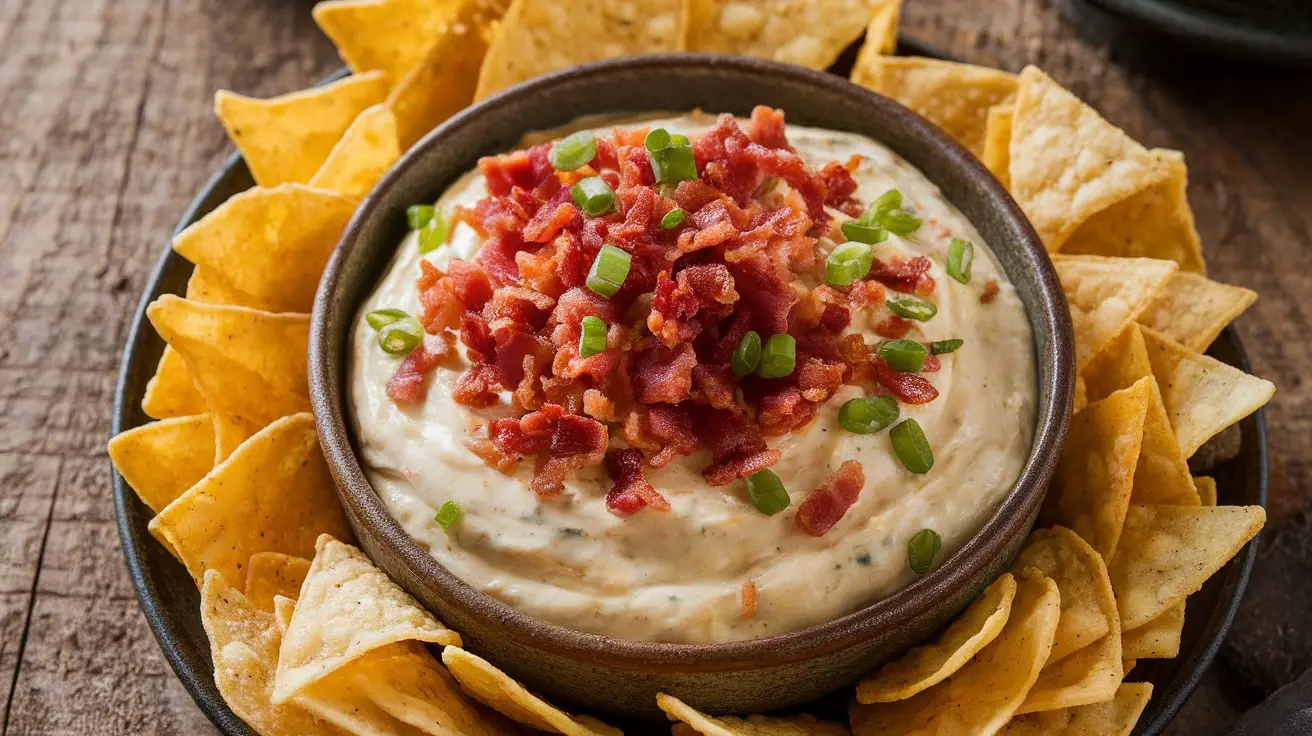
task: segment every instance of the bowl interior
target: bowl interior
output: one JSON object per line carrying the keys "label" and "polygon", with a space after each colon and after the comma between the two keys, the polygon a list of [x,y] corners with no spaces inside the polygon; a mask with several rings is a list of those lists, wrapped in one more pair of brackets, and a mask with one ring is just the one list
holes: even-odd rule
{"label": "bowl interior", "polygon": [[[314,310],[310,362],[312,400],[326,454],[363,547],[394,578],[453,625],[460,620],[494,622],[499,636],[609,667],[645,671],[666,667],[706,671],[800,661],[843,648],[876,632],[912,624],[921,637],[955,613],[1007,565],[1032,524],[1064,437],[1073,393],[1073,343],[1067,310],[1058,281],[1036,235],[1008,194],[969,152],[904,107],[833,76],[759,60],[698,54],[630,58],[576,68],[526,83],[457,115],[414,147],[367,198],[345,233],[321,283]],[[746,115],[757,103],[785,109],[789,122],[854,132],[878,139],[924,173],[985,237],[1020,294],[1033,329],[1038,370],[1039,400],[1034,444],[1020,478],[980,533],[935,571],[880,602],[826,624],[763,639],[714,645],[683,645],[624,641],[578,632],[530,618],[465,585],[440,566],[393,521],[361,472],[345,412],[345,352],[356,309],[372,290],[405,233],[405,207],[433,199],[482,156],[512,148],[526,132],[561,126],[582,115],[698,109]]]}

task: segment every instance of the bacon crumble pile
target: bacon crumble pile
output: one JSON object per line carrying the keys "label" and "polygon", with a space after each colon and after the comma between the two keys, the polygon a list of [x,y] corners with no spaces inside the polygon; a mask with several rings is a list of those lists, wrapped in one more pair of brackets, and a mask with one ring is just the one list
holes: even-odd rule
{"label": "bacon crumble pile", "polygon": [[[796,286],[797,277],[825,268],[818,238],[844,242],[827,207],[854,218],[862,213],[853,175],[860,158],[811,171],[787,141],[782,111],[757,106],[745,131],[729,114],[691,141],[699,178],[670,185],[657,184],[644,142],[647,129],[615,128],[610,138],[597,137],[594,160],[576,171],[556,171],[549,161],[550,143],[478,161],[490,194],[471,208],[456,207],[452,219],[469,225],[487,241],[471,263],[453,259],[444,271],[423,260],[418,284],[425,332],[443,337],[413,349],[388,384],[388,395],[400,404],[423,401],[427,374],[453,354],[457,332],[472,362],[458,380],[453,399],[469,407],[488,407],[508,390],[518,417],[493,420],[471,446],[491,465],[503,471],[532,456],[537,464],[531,488],[544,498],[559,494],[570,471],[604,462],[614,482],[606,506],[621,517],[649,508],[668,511],[670,503],[648,483],[644,471],[705,447],[711,457],[702,474],[710,485],[722,486],[768,468],[781,457],[764,439],[802,429],[845,382],[916,405],[932,401],[938,393],[922,375],[892,370],[858,334],[842,334],[857,309],[886,310],[875,331],[884,338],[902,338],[914,323],[884,309],[885,288],[925,297],[935,290],[928,257],[875,261],[868,275],[847,288]],[[818,536],[828,531],[855,501],[865,478],[859,461],[847,461],[801,504],[795,518],[802,531]],[[733,352],[749,329],[765,337],[786,332],[796,339],[796,368],[786,378],[736,377],[731,364]],[[631,267],[620,291],[607,299],[586,288],[588,269],[605,243],[630,253]],[[585,177],[600,175],[615,192],[615,209],[602,216],[586,217],[572,200],[569,187]],[[580,356],[581,321],[590,315],[607,324],[607,348],[597,355]],[[664,230],[661,218],[677,207],[689,214],[679,226]],[[629,447],[609,450],[610,425],[615,427]],[[938,358],[930,355],[921,372],[938,370]]]}

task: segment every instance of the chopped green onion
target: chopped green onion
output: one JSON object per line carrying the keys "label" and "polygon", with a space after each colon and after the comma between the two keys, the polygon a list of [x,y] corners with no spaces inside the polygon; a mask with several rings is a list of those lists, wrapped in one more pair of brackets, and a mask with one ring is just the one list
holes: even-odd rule
{"label": "chopped green onion", "polygon": [[688,138],[680,134],[671,134],[663,128],[657,128],[650,131],[644,140],[656,181],[663,184],[672,184],[680,181],[696,179],[698,175],[694,155]]}
{"label": "chopped green onion", "polygon": [[748,331],[741,339],[732,356],[732,369],[736,376],[740,378],[752,373],[757,367],[760,361],[762,349],[762,343],[759,334],[754,331]]}
{"label": "chopped green onion", "polygon": [[687,212],[680,208],[674,208],[661,219],[660,225],[662,229],[669,230],[676,228],[683,223],[687,216]]}
{"label": "chopped green onion", "polygon": [[912,297],[906,297],[901,299],[889,300],[885,303],[889,309],[899,316],[918,321],[927,321],[936,315],[937,307],[931,302],[925,301]]}
{"label": "chopped green onion", "polygon": [[964,340],[957,338],[938,341],[931,342],[930,349],[931,353],[935,355],[939,355],[952,353],[959,349],[964,344]]}
{"label": "chopped green onion", "polygon": [[917,341],[903,338],[886,341],[878,347],[877,354],[894,370],[904,372],[919,372],[927,358],[928,352],[924,345]]}
{"label": "chopped green onion", "polygon": [[445,244],[448,240],[451,228],[450,222],[445,211],[441,210],[435,210],[432,216],[419,231],[418,238],[418,247],[421,254],[428,253]]}
{"label": "chopped green onion", "polygon": [[555,142],[549,152],[549,160],[554,169],[558,171],[573,171],[586,165],[595,157],[597,146],[595,138],[592,133],[585,131],[580,131],[567,136]]}
{"label": "chopped green onion", "polygon": [[892,424],[899,417],[899,409],[895,399],[887,396],[874,396],[876,397],[854,398],[844,403],[838,414],[838,422],[845,430],[858,434],[870,434],[878,432]]}
{"label": "chopped green onion", "polygon": [[407,355],[423,341],[423,331],[418,321],[408,316],[385,325],[378,332],[378,343],[384,352],[393,355]]}
{"label": "chopped green onion", "polygon": [[449,534],[451,526],[458,520],[461,514],[461,508],[455,501],[446,501],[441,506],[435,516],[436,523],[442,528],[443,532]]}
{"label": "chopped green onion", "polygon": [[598,317],[589,315],[584,317],[581,322],[581,334],[579,348],[580,357],[585,358],[605,352],[607,345],[607,331],[606,324]]}
{"label": "chopped green onion", "polygon": [[889,434],[896,456],[909,471],[918,474],[925,474],[934,466],[934,459],[932,450],[919,424],[913,419],[907,419],[891,429]]}
{"label": "chopped green onion", "polygon": [[940,553],[942,543],[940,535],[932,529],[922,529],[913,536],[908,544],[908,559],[911,569],[918,574],[924,574],[932,570],[934,558]]}
{"label": "chopped green onion", "polygon": [[888,236],[884,229],[868,221],[863,218],[844,221],[840,226],[840,229],[847,240],[859,243],[872,244],[883,242]]}
{"label": "chopped green onion", "polygon": [[657,127],[649,131],[644,141],[645,148],[650,152],[654,152],[668,148],[671,144],[671,137],[669,133],[666,129]]}
{"label": "chopped green onion", "polygon": [[749,496],[754,506],[761,512],[767,515],[773,515],[787,508],[790,503],[790,497],[778,476],[770,470],[766,469],[746,477],[746,482]]}
{"label": "chopped green onion", "polygon": [[423,228],[434,216],[436,209],[434,205],[413,205],[407,208],[406,213],[408,227],[412,230],[417,230]]}
{"label": "chopped green onion", "polygon": [[834,286],[847,286],[867,275],[872,265],[873,257],[873,250],[870,246],[860,242],[848,242],[840,245],[833,250],[826,259],[826,282]]}
{"label": "chopped green onion", "polygon": [[873,213],[878,213],[902,207],[903,198],[899,190],[895,189],[891,189],[882,194],[869,205],[868,212]]}
{"label": "chopped green onion", "polygon": [[604,297],[614,296],[622,286],[629,272],[631,264],[631,255],[618,247],[607,244],[602,246],[590,269],[586,282],[587,288]]}
{"label": "chopped green onion", "polygon": [[581,180],[572,186],[570,192],[575,204],[588,216],[600,216],[613,210],[615,205],[615,196],[613,191],[603,178],[597,176],[593,176]]}
{"label": "chopped green onion", "polygon": [[947,255],[946,269],[949,276],[964,285],[970,282],[974,255],[973,245],[969,242],[955,237],[951,240]]}
{"label": "chopped green onion", "polygon": [[761,358],[757,370],[757,375],[764,378],[781,378],[789,375],[794,371],[796,360],[796,341],[790,334],[780,333],[771,336],[763,347]]}
{"label": "chopped green onion", "polygon": [[366,320],[370,327],[376,330],[380,330],[385,326],[399,320],[408,318],[410,315],[403,310],[392,308],[370,311],[366,316]]}
{"label": "chopped green onion", "polygon": [[670,144],[679,147],[690,146],[690,140],[685,134],[670,134]]}
{"label": "chopped green onion", "polygon": [[875,221],[886,230],[900,236],[906,236],[916,231],[921,226],[922,221],[904,209],[891,209],[876,214]]}

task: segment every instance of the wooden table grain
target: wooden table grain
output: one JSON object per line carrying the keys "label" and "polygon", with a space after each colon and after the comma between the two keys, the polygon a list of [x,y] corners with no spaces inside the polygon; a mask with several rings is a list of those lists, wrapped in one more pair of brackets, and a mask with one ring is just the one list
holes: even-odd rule
{"label": "wooden table grain", "polygon": [[[0,710],[4,736],[215,733],[168,668],[135,602],[114,533],[106,452],[114,380],[128,321],[153,263],[190,197],[231,149],[210,110],[215,88],[266,96],[304,87],[339,65],[332,48],[310,21],[310,1],[291,0],[0,0]],[[1281,388],[1268,413],[1271,430],[1273,527],[1289,521],[1307,507],[1312,458],[1306,451],[1312,416],[1304,372],[1312,364],[1308,339],[1312,282],[1305,264],[1312,231],[1312,86],[1304,76],[1200,65],[1168,55],[1149,60],[1081,34],[1065,7],[1042,0],[908,0],[903,30],[971,61],[1012,70],[1036,62],[1146,144],[1183,149],[1191,167],[1190,195],[1214,275],[1256,289],[1262,298],[1239,325],[1258,371]],[[1216,666],[1173,730],[1193,734],[1222,733],[1251,698],[1233,670]]]}

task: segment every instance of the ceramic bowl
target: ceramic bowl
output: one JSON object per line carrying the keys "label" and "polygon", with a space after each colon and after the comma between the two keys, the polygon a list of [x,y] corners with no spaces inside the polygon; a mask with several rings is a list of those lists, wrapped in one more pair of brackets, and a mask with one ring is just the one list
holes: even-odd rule
{"label": "ceramic bowl", "polygon": [[[577,67],[520,85],[457,114],[413,147],[366,198],[342,238],[321,282],[314,309],[310,353],[310,390],[323,446],[351,523],[362,547],[381,568],[464,638],[467,646],[534,690],[565,703],[594,711],[656,716],[654,695],[662,690],[710,713],[763,712],[795,705],[844,688],[879,663],[934,634],[1010,564],[1034,522],[1064,439],[1073,395],[1073,338],[1062,290],[1040,242],[1014,201],[977,159],[935,127],[902,106],[832,75],[759,60],[722,56],[685,54],[638,57]],[[509,150],[528,131],[552,128],[589,114],[700,109],[745,115],[758,103],[786,110],[789,122],[855,132],[881,141],[924,173],[982,233],[1020,294],[1034,332],[1039,396],[1035,441],[1019,479],[978,534],[936,569],[895,594],[834,621],[767,638],[708,646],[620,640],[572,630],[527,616],[459,581],[401,529],[364,476],[353,444],[345,391],[348,337],[356,311],[375,285],[405,233],[404,208],[415,202],[431,201],[482,155]]]}

